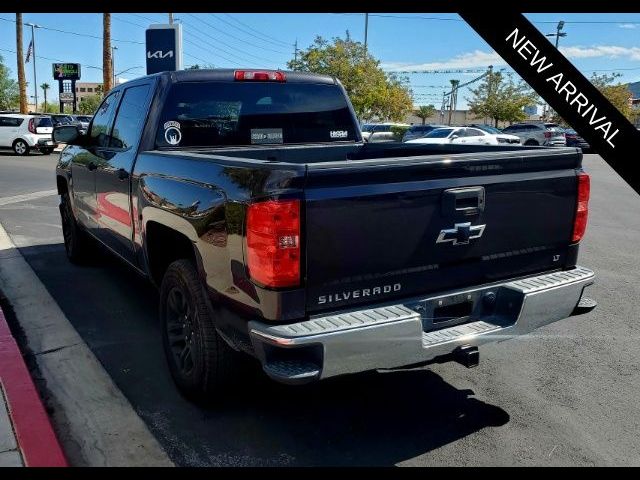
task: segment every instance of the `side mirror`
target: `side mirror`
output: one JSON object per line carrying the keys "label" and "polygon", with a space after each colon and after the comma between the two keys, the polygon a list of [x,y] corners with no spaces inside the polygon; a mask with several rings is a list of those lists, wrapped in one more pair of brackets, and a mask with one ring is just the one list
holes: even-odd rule
{"label": "side mirror", "polygon": [[450,138],[450,141],[452,141],[460,137],[459,136],[459,135],[454,134],[454,136],[453,134]]}
{"label": "side mirror", "polygon": [[52,134],[52,138],[55,143],[61,143],[73,145],[84,145],[84,136],[80,130],[76,125],[62,125],[54,127]]}

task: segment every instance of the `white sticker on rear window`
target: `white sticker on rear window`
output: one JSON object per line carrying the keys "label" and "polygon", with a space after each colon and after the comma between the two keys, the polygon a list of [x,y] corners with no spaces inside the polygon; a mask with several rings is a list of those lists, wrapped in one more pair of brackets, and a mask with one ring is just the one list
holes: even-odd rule
{"label": "white sticker on rear window", "polygon": [[330,131],[330,138],[334,139],[335,138],[347,138],[348,136],[348,131],[344,130],[336,130],[334,131]]}
{"label": "white sticker on rear window", "polygon": [[181,140],[181,136],[180,123],[176,121],[167,121],[164,125],[164,133],[165,141],[169,144],[174,146],[179,144]]}
{"label": "white sticker on rear window", "polygon": [[283,130],[276,128],[269,128],[267,129],[251,129],[250,133],[251,137],[251,144],[283,144]]}

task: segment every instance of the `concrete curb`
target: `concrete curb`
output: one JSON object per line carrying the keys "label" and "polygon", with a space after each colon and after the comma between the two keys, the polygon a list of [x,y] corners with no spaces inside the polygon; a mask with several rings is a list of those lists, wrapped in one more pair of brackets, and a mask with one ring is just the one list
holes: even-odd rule
{"label": "concrete curb", "polygon": [[53,430],[52,426],[15,340],[12,336],[1,308],[0,309],[0,379],[12,424],[15,431],[17,443],[23,458],[25,466],[32,467],[63,467],[68,466],[61,446]]}
{"label": "concrete curb", "polygon": [[164,450],[72,325],[13,243],[0,223],[0,283],[4,294],[9,300],[26,338],[29,350],[34,356],[40,373],[46,385],[46,400],[53,408],[51,418],[69,463],[74,466],[174,466]]}

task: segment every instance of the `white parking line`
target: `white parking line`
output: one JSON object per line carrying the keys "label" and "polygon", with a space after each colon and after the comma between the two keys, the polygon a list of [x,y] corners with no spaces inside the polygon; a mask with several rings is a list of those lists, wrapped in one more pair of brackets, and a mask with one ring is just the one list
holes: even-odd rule
{"label": "white parking line", "polygon": [[52,419],[68,459],[73,466],[172,466],[173,464],[155,438],[69,321],[16,247],[0,223],[0,288],[10,303],[27,338],[28,345],[36,360],[41,374],[45,381],[50,403],[53,407]]}
{"label": "white parking line", "polygon": [[33,200],[50,196],[57,195],[57,190],[48,190],[17,195],[13,196],[5,197],[0,197],[0,206],[23,202]]}

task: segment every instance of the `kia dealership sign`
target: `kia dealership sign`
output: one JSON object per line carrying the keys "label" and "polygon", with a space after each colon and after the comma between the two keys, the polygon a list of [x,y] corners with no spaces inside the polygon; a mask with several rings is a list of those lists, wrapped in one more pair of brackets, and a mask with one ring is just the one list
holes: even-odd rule
{"label": "kia dealership sign", "polygon": [[183,69],[182,52],[182,24],[158,24],[156,25],[150,25],[146,32],[146,73],[151,74],[166,71],[173,71]]}

